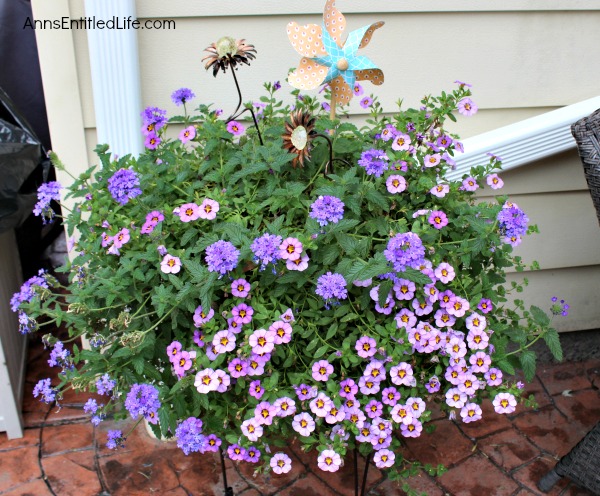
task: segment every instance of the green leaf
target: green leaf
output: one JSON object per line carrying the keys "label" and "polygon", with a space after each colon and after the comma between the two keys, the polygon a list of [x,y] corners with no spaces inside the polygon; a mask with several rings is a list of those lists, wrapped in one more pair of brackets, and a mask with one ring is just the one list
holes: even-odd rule
{"label": "green leaf", "polygon": [[515,375],[516,371],[513,365],[507,360],[498,360],[500,361],[496,362],[497,366],[503,371],[507,373],[509,375]]}
{"label": "green leaf", "polygon": [[170,391],[170,395],[172,395],[177,392],[181,390],[183,390],[189,387],[194,384],[195,378],[195,376],[191,375],[187,376],[180,380],[172,387]]}
{"label": "green leaf", "polygon": [[523,350],[519,356],[519,358],[523,371],[525,378],[528,382],[532,381],[535,375],[536,363],[536,355],[534,351],[528,350]]}
{"label": "green leaf", "polygon": [[421,285],[431,284],[431,280],[428,276],[417,270],[410,267],[406,267],[405,271],[401,273],[398,273],[399,277],[403,278]]}
{"label": "green leaf", "polygon": [[119,349],[114,353],[113,354],[111,358],[118,358],[127,357],[131,355],[132,355],[132,350],[127,347],[123,347]]}
{"label": "green leaf", "polygon": [[136,355],[132,360],[132,364],[137,374],[142,375],[142,374],[144,370],[145,360],[143,356],[141,355]]}
{"label": "green leaf", "polygon": [[329,345],[324,345],[317,349],[317,350],[314,355],[314,358],[317,359],[323,356],[327,351],[330,348]]}
{"label": "green leaf", "polygon": [[542,310],[536,306],[531,306],[530,311],[533,318],[536,323],[543,327],[549,326],[551,320],[549,316]]}
{"label": "green leaf", "polygon": [[262,162],[256,162],[245,165],[243,168],[232,175],[229,182],[232,185],[240,179],[249,175],[257,174],[268,170],[269,166]]}
{"label": "green leaf", "polygon": [[558,332],[553,328],[549,328],[542,336],[554,358],[558,361],[563,361],[563,352]]}
{"label": "green leaf", "polygon": [[389,279],[384,281],[379,285],[378,296],[378,303],[381,308],[386,302],[390,292],[393,286],[393,281]]}

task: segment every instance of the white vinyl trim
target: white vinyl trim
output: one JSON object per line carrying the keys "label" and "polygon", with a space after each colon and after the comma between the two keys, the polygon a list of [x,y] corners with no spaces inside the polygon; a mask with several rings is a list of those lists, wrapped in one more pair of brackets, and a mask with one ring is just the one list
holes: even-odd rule
{"label": "white vinyl trim", "polygon": [[[97,142],[109,144],[112,153],[120,156],[131,153],[136,156],[142,152],[143,148],[140,130],[141,126],[141,92],[137,35],[136,29],[88,29],[87,32],[96,120]],[[114,17],[136,19],[135,0],[85,0],[85,12],[87,17],[108,20]]]}
{"label": "white vinyl trim", "polygon": [[458,167],[447,175],[449,179],[459,179],[470,171],[471,167],[487,163],[489,159],[488,153],[492,153],[502,158],[502,170],[508,170],[556,154],[577,146],[570,129],[571,125],[578,120],[589,115],[600,107],[600,96],[581,102],[481,134],[464,140],[464,153],[454,157]]}

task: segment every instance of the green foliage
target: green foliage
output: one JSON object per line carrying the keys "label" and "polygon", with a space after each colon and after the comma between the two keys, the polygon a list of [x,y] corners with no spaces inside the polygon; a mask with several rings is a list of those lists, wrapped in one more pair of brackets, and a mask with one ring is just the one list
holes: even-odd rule
{"label": "green foliage", "polygon": [[[259,400],[248,393],[251,381],[260,380],[267,401],[293,397],[298,411],[310,411],[309,402],[297,399],[295,388],[303,383],[328,395],[337,409],[343,408],[339,382],[350,377],[358,384],[371,358],[357,353],[356,342],[363,337],[375,339],[374,356],[386,370],[385,387],[394,384],[405,401],[412,397],[441,401],[444,410],[454,410],[444,402],[446,391],[453,387],[444,377],[452,359],[445,345],[454,335],[470,344],[469,317],[485,319],[485,336],[494,347],[491,363],[506,373],[502,385],[478,389],[473,401],[480,402],[506,391],[518,397],[521,392],[510,377],[521,368],[529,381],[535,374],[534,342],[543,339],[557,359],[563,358],[558,336],[548,316],[536,306],[527,311],[520,299],[507,306],[508,294],[522,291],[522,284],[505,285],[507,268],[526,269],[500,232],[497,217],[507,198],[485,203],[445,176],[458,139],[445,127],[460,100],[471,95],[466,87],[422,100],[424,110],[408,109],[385,118],[377,100],[367,125],[360,129],[350,123],[330,119],[313,96],[296,101],[296,109],[316,112],[316,131],[331,131],[333,163],[324,137],[313,139],[304,167],[292,167],[293,154],[283,149],[284,124],[290,109],[277,100],[269,84],[260,126],[263,146],[250,124],[242,137],[234,137],[207,105],[199,105],[198,114],[174,117],[171,122],[195,127],[196,137],[187,145],[169,137],[168,125],[158,131],[163,143],[138,158],[125,156],[115,160],[105,144],[96,149],[100,163],[72,183],[68,195],[78,203],[66,220],[69,233],[79,231],[75,257],[67,268],[69,288],[41,292],[35,302],[21,305],[33,319],[45,315],[66,326],[73,340],[82,335],[99,345],[83,351],[73,345],[74,370],[66,370],[62,380],[93,390],[96,377],[106,373],[117,380],[117,394],[103,410],[117,409],[133,384],[152,383],[160,392],[157,433],[173,434],[179,422],[191,416],[202,418],[206,433],[214,433],[227,443],[253,444],[239,431],[242,421],[252,418]],[[256,331],[280,328],[284,312],[293,312],[292,335],[279,336],[260,375],[233,377],[230,365],[236,356],[254,362],[251,338]],[[348,421],[341,422],[351,437],[346,445],[323,419],[316,416],[317,429],[300,441],[310,449],[333,449],[343,454],[357,446],[362,454],[373,452],[370,443],[356,443],[357,426]],[[266,265],[253,254],[253,241],[265,234],[301,241],[307,266],[280,259]],[[423,244],[424,258],[397,272],[385,252],[392,236],[413,232]],[[130,168],[139,175],[142,194],[121,205],[108,192],[109,179],[119,170]],[[214,356],[222,341],[214,336],[233,325],[233,309],[242,302],[254,308],[251,321],[235,327],[235,349]],[[232,270],[219,273],[207,262],[207,248],[221,240],[232,244],[239,253]],[[343,218],[321,224],[310,215],[319,196],[335,196],[344,203]],[[436,294],[447,290],[471,307],[466,313],[457,313],[451,330],[437,319],[443,307]],[[330,272],[343,276],[346,295],[326,300],[316,293],[318,278]],[[219,204],[215,217],[184,221],[173,210],[191,203],[201,205],[207,198]],[[200,390],[194,376],[209,368],[226,374],[224,392]],[[364,151],[382,149],[388,159],[381,174],[370,174],[357,164]],[[273,443],[280,437],[293,436],[292,417],[278,416],[259,442]],[[175,340],[191,355],[189,369],[179,377],[165,350]],[[422,167],[425,155],[433,153],[428,145],[445,135],[452,143],[443,150],[449,155],[434,167]],[[390,141],[372,138],[390,127],[409,135],[413,149],[395,149]],[[410,311],[421,338],[436,343],[431,351],[420,350],[414,330],[397,317],[402,309]],[[390,381],[391,368],[403,362],[411,364],[416,383]],[[112,237],[125,228],[131,237],[116,253],[103,245],[103,234]],[[471,171],[482,187],[486,176],[500,168],[495,158]],[[315,380],[311,367],[320,360],[327,360],[335,371],[324,381]],[[391,174],[403,175],[408,188],[392,195],[385,184]],[[408,475],[421,469],[401,459],[398,438],[392,444],[400,471]],[[428,220],[430,210],[445,212],[450,223],[438,230]],[[141,232],[147,215],[156,210],[165,216],[150,232]],[[235,296],[231,281],[243,278],[252,286],[247,297]],[[414,294],[406,300],[398,287],[398,278],[415,284]],[[165,253],[181,260],[179,271],[164,271]],[[441,391],[431,394],[424,386],[435,375],[441,383]],[[442,283],[441,264],[452,266],[456,276]],[[440,198],[429,191],[438,184],[448,185],[449,192]],[[465,367],[474,353],[491,349],[468,345]],[[487,299],[494,311],[479,314],[476,306]],[[363,406],[376,396],[359,391],[356,398]],[[200,305],[205,317],[212,308],[213,318],[201,324]],[[424,467],[433,475],[443,473],[443,467]],[[420,417],[424,423],[431,417],[429,407]],[[391,407],[385,406],[384,416],[391,419]]]}

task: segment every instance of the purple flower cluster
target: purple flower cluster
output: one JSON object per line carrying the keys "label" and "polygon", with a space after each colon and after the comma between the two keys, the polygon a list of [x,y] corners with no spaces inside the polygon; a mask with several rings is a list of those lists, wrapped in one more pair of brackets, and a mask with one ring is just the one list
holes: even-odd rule
{"label": "purple flower cluster", "polygon": [[254,262],[261,262],[260,271],[264,270],[269,263],[275,264],[280,258],[279,247],[282,243],[282,237],[265,233],[261,237],[255,238],[251,245],[251,249],[253,253]]}
{"label": "purple flower cluster", "polygon": [[123,447],[124,445],[123,443],[125,439],[123,435],[121,430],[109,430],[107,434],[107,440],[106,447],[109,449],[115,449],[119,447]]}
{"label": "purple flower cluster", "polygon": [[56,396],[56,391],[51,385],[51,381],[50,377],[39,381],[34,388],[33,392],[33,396],[36,397],[41,396],[40,400],[46,403],[51,403],[55,400]]}
{"label": "purple flower cluster", "polygon": [[374,175],[379,178],[387,168],[388,170],[388,164],[389,158],[383,150],[374,149],[370,149],[363,152],[357,164],[366,169],[365,170],[368,175]]}
{"label": "purple flower cluster", "polygon": [[561,299],[560,302],[556,296],[553,296],[551,299],[552,302],[551,311],[553,315],[560,315],[565,317],[568,315],[568,311],[570,307],[569,305],[565,303],[565,300]]}
{"label": "purple flower cluster", "polygon": [[56,181],[52,181],[41,185],[38,189],[37,193],[38,201],[35,205],[33,210],[34,216],[42,216],[43,222],[45,224],[53,219],[55,215],[54,211],[51,207],[51,201],[60,201],[60,190],[62,186]]}
{"label": "purple flower cluster", "polygon": [[65,349],[63,343],[59,340],[54,346],[53,350],[51,351],[49,360],[48,361],[48,365],[51,367],[59,366],[65,369],[71,369],[73,366],[70,359],[70,354],[69,350]]}
{"label": "purple flower cluster", "polygon": [[37,276],[34,276],[24,282],[19,291],[13,295],[10,301],[11,308],[13,312],[17,312],[21,303],[30,302],[36,295],[35,287],[38,287],[48,289],[49,285],[44,277],[45,272],[43,269],[39,271]]}
{"label": "purple flower cluster", "polygon": [[326,226],[329,222],[336,223],[343,218],[344,212],[344,203],[338,198],[334,196],[319,196],[317,200],[311,205],[311,211],[309,216],[317,220],[321,226]]}
{"label": "purple flower cluster", "polygon": [[101,378],[96,381],[96,385],[97,393],[101,395],[107,395],[111,393],[116,386],[116,380],[110,379],[110,376],[108,374],[104,374]]}
{"label": "purple flower cluster", "polygon": [[134,384],[127,396],[125,402],[125,407],[134,420],[135,419],[142,415],[147,421],[154,424],[158,423],[157,412],[161,405],[160,401],[158,398],[159,392],[154,386],[147,384]]}
{"label": "purple flower cluster", "polygon": [[180,88],[172,93],[171,98],[174,104],[178,106],[183,105],[197,96],[190,89],[186,88]]}
{"label": "purple flower cluster", "polygon": [[411,232],[396,234],[388,243],[386,250],[384,252],[386,259],[393,264],[394,270],[398,272],[403,272],[407,267],[411,267],[417,269],[425,262],[425,249],[418,235]]}
{"label": "purple flower cluster", "polygon": [[529,219],[525,213],[514,203],[506,202],[497,216],[498,224],[500,232],[505,236],[505,241],[513,246],[517,246],[521,241],[521,237],[527,233],[527,226]]}
{"label": "purple flower cluster", "polygon": [[175,434],[177,441],[177,446],[182,449],[182,450],[186,456],[193,452],[203,452],[205,448],[206,438],[202,433],[203,422],[199,419],[194,417],[190,417],[178,425]]}
{"label": "purple flower cluster", "polygon": [[167,122],[166,111],[155,107],[148,107],[141,114],[143,121],[142,133],[145,135],[145,146],[149,149],[156,149],[160,143],[161,140],[157,133],[157,130],[164,126]]}
{"label": "purple flower cluster", "polygon": [[206,253],[205,260],[208,265],[208,270],[212,272],[216,272],[222,275],[234,269],[238,263],[239,252],[232,243],[223,240],[219,240],[206,248]]}
{"label": "purple flower cluster", "polygon": [[315,293],[320,296],[325,300],[326,306],[332,301],[342,300],[347,298],[347,282],[341,274],[328,272],[318,278]]}
{"label": "purple flower cluster", "polygon": [[129,200],[139,196],[142,192],[139,187],[140,183],[138,174],[130,169],[121,168],[108,180],[108,189],[114,199],[122,205],[127,204]]}
{"label": "purple flower cluster", "polygon": [[19,332],[22,334],[27,334],[32,332],[38,329],[38,326],[36,320],[28,316],[23,310],[18,310]]}

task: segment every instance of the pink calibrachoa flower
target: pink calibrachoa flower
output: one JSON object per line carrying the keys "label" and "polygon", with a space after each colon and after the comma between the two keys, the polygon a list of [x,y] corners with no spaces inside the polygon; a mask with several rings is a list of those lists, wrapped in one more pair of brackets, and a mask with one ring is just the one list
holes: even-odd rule
{"label": "pink calibrachoa flower", "polygon": [[267,401],[260,402],[255,408],[254,417],[260,425],[272,425],[273,419],[277,413],[277,408],[273,405]]}
{"label": "pink calibrachoa flower", "polygon": [[[237,378],[247,375],[247,369],[248,365],[246,360],[238,357],[235,357],[228,365],[228,369],[232,377]],[[260,381],[253,381],[258,383],[260,387]],[[252,390],[251,388],[250,394],[252,394]]]}
{"label": "pink calibrachoa flower", "polygon": [[493,307],[491,300],[484,298],[482,298],[478,304],[477,308],[482,312],[486,314],[492,311]]}
{"label": "pink calibrachoa flower", "polygon": [[364,92],[364,90],[360,83],[356,82],[354,85],[353,90],[355,96],[361,96]]}
{"label": "pink calibrachoa flower", "polygon": [[222,442],[216,435],[212,434],[210,434],[210,435],[206,437],[206,440],[204,448],[206,452],[218,452]]}
{"label": "pink calibrachoa flower", "polygon": [[194,203],[188,203],[180,206],[178,214],[181,221],[186,223],[192,221],[197,220],[200,216],[200,209],[198,205]]}
{"label": "pink calibrachoa flower", "polygon": [[155,224],[155,225],[164,220],[164,215],[162,212],[158,211],[152,211],[146,215],[146,222],[149,222]]}
{"label": "pink calibrachoa flower", "polygon": [[215,372],[217,376],[219,383],[219,384],[216,391],[220,393],[222,393],[226,392],[228,388],[231,383],[231,379],[229,375],[221,369],[217,369]]}
{"label": "pink calibrachoa flower", "polygon": [[402,423],[401,428],[401,435],[405,437],[415,438],[419,437],[423,429],[422,424],[418,419],[414,419],[409,423]]}
{"label": "pink calibrachoa flower", "polygon": [[447,405],[453,408],[462,408],[467,402],[468,398],[466,393],[462,392],[457,388],[451,388],[446,392],[445,396]]}
{"label": "pink calibrachoa flower", "polygon": [[216,215],[220,208],[219,203],[211,199],[205,198],[199,208],[199,217],[208,220],[212,220],[216,218]]}
{"label": "pink calibrachoa flower", "polygon": [[101,235],[102,240],[101,245],[103,248],[109,245],[113,242],[113,237],[108,235],[105,231]]}
{"label": "pink calibrachoa flower", "polygon": [[420,398],[416,397],[412,397],[407,399],[406,403],[406,407],[411,409],[411,412],[414,418],[420,418],[421,414],[425,411],[426,407],[425,402]]}
{"label": "pink calibrachoa flower", "polygon": [[309,257],[305,254],[300,257],[294,260],[288,259],[286,262],[286,267],[288,270],[303,271],[308,268]]}
{"label": "pink calibrachoa flower", "polygon": [[393,287],[395,293],[396,299],[401,300],[413,300],[416,288],[414,282],[404,279],[397,279]]}
{"label": "pink calibrachoa flower", "polygon": [[456,317],[460,317],[464,316],[467,311],[469,310],[470,306],[467,300],[455,295],[450,300],[449,304],[445,307],[448,313]]}
{"label": "pink calibrachoa flower", "polygon": [[340,383],[340,389],[339,396],[345,398],[354,398],[354,397],[358,391],[358,387],[355,381],[351,378],[347,378]]}
{"label": "pink calibrachoa flower", "polygon": [[250,383],[249,388],[249,394],[259,400],[261,399],[265,392],[264,388],[261,385],[261,384],[260,380],[255,380]]}
{"label": "pink calibrachoa flower", "polygon": [[369,377],[374,380],[379,381],[386,379],[386,372],[385,368],[384,363],[378,360],[372,360],[367,366],[363,374],[365,377]]}
{"label": "pink calibrachoa flower", "polygon": [[485,373],[489,370],[491,363],[491,357],[484,352],[479,351],[469,357],[469,362],[471,366],[471,370],[476,373]]}
{"label": "pink calibrachoa flower", "polygon": [[382,401],[383,403],[393,407],[401,399],[401,395],[395,387],[388,387],[382,390]]}
{"label": "pink calibrachoa flower", "polygon": [[509,393],[500,393],[496,395],[493,401],[493,405],[495,409],[496,413],[503,414],[508,414],[513,413],[516,409],[517,402],[515,396]]}
{"label": "pink calibrachoa flower", "polygon": [[250,446],[247,450],[246,457],[245,455],[244,461],[251,463],[257,463],[260,459],[260,454],[261,454],[260,450],[253,446]]}
{"label": "pink calibrachoa flower", "polygon": [[383,411],[383,404],[376,400],[370,400],[364,408],[365,412],[369,418],[373,419],[382,415]]}
{"label": "pink calibrachoa flower", "polygon": [[228,455],[231,460],[243,460],[246,455],[247,450],[243,447],[242,447],[237,444],[233,444],[228,447],[227,452]]}
{"label": "pink calibrachoa flower", "polygon": [[300,258],[303,250],[303,245],[297,238],[289,237],[284,239],[282,243],[279,247],[279,254],[281,259],[288,260],[295,260]]}
{"label": "pink calibrachoa flower", "polygon": [[489,337],[487,333],[483,330],[475,330],[469,332],[467,336],[467,342],[469,349],[474,350],[483,350],[488,347]]}
{"label": "pink calibrachoa flower", "polygon": [[424,160],[424,166],[427,168],[434,167],[440,163],[441,159],[441,157],[439,153],[435,153],[437,154],[429,154],[425,155]]}
{"label": "pink calibrachoa flower", "polygon": [[400,133],[395,136],[391,146],[393,150],[398,151],[402,151],[409,150],[411,143],[411,139],[409,135],[402,133]]}
{"label": "pink calibrachoa flower", "polygon": [[395,194],[400,193],[406,190],[407,185],[406,181],[404,177],[399,175],[390,175],[386,181],[386,188],[390,194]]}
{"label": "pink calibrachoa flower", "polygon": [[339,454],[332,450],[325,449],[321,452],[318,458],[318,466],[321,470],[331,472],[336,472],[340,467],[342,463],[342,460]]}
{"label": "pink calibrachoa flower", "polygon": [[312,369],[312,376],[314,380],[319,381],[326,381],[333,372],[333,366],[326,360],[321,360],[313,364]]}
{"label": "pink calibrachoa flower", "polygon": [[274,473],[279,475],[280,474],[287,473],[291,470],[292,466],[292,461],[289,456],[284,453],[279,452],[275,454],[270,461],[270,465]]}
{"label": "pink calibrachoa flower", "polygon": [[200,371],[196,374],[194,384],[199,393],[205,394],[211,391],[215,391],[219,387],[219,382],[218,378],[213,369],[208,368]]}
{"label": "pink calibrachoa flower", "polygon": [[474,403],[468,403],[462,407],[460,413],[462,419],[464,423],[468,423],[480,420],[482,417],[482,409],[478,404]]}
{"label": "pink calibrachoa flower", "polygon": [[198,306],[195,311],[193,319],[195,326],[200,327],[207,323],[214,317],[214,311],[211,307],[208,312],[208,313],[203,310],[202,306]]}
{"label": "pink calibrachoa flower", "polygon": [[247,324],[251,322],[254,311],[252,307],[243,303],[236,306],[232,309],[232,314],[235,320],[243,324]]}
{"label": "pink calibrachoa flower", "polygon": [[387,124],[385,128],[382,130],[381,135],[381,139],[384,141],[388,141],[394,137],[398,132],[396,128],[392,125],[391,124]]}
{"label": "pink calibrachoa flower", "polygon": [[231,284],[231,291],[233,295],[237,297],[244,298],[248,295],[251,287],[249,283],[244,279],[235,279]]}
{"label": "pink calibrachoa flower", "polygon": [[169,357],[170,362],[173,363],[177,361],[181,352],[182,348],[182,344],[181,343],[177,341],[173,341],[167,348],[167,354]]}
{"label": "pink calibrachoa flower", "polygon": [[396,385],[412,386],[414,381],[413,370],[411,365],[405,362],[402,362],[397,365],[392,367],[390,370],[390,381]]}
{"label": "pink calibrachoa flower", "polygon": [[464,190],[472,192],[476,191],[479,187],[478,183],[477,182],[475,178],[469,176],[469,177],[465,178],[462,183],[462,188],[463,186]]}
{"label": "pink calibrachoa flower", "polygon": [[448,184],[437,184],[437,185],[432,188],[431,187],[430,193],[439,198],[443,198],[450,190],[450,188]]}
{"label": "pink calibrachoa flower", "polygon": [[325,393],[321,392],[314,398],[312,400],[309,404],[311,411],[317,416],[323,418],[325,417],[333,405],[333,402]]}
{"label": "pink calibrachoa flower", "polygon": [[343,405],[338,409],[334,404],[327,414],[325,418],[326,423],[331,424],[335,424],[341,422],[345,419],[345,409]]}
{"label": "pink calibrachoa flower", "polygon": [[161,142],[161,138],[153,132],[150,133],[146,135],[144,144],[146,148],[150,150],[154,150],[158,147]]}
{"label": "pink calibrachoa flower", "polygon": [[358,385],[362,394],[365,395],[372,395],[378,393],[380,389],[380,381],[377,381],[365,376],[361,376]]}
{"label": "pink calibrachoa flower", "polygon": [[240,123],[236,121],[230,121],[227,125],[227,131],[235,136],[237,136],[241,135],[245,131],[245,127]]}
{"label": "pink calibrachoa flower", "polygon": [[235,319],[235,318],[232,317],[228,319],[227,318],[227,322],[229,330],[235,334],[239,334],[242,330],[243,326],[243,324]]}
{"label": "pink calibrachoa flower", "polygon": [[212,341],[214,347],[217,354],[222,354],[234,350],[236,346],[236,341],[235,334],[228,330],[223,330],[216,333]]}
{"label": "pink calibrachoa flower", "polygon": [[368,358],[373,356],[377,353],[376,341],[372,338],[368,336],[363,336],[357,340],[355,346],[358,355],[363,358]]}
{"label": "pink calibrachoa flower", "polygon": [[286,322],[282,321],[276,321],[269,327],[269,331],[274,332],[275,336],[274,340],[275,344],[283,344],[291,342],[292,328],[290,324]]}
{"label": "pink calibrachoa flower", "polygon": [[118,249],[120,248],[126,243],[130,240],[130,233],[129,229],[125,228],[123,228],[114,236],[113,241],[113,245]]}
{"label": "pink calibrachoa flower", "polygon": [[259,355],[262,354],[269,353],[274,350],[275,342],[275,333],[269,330],[262,329],[258,329],[251,334],[248,340],[249,345],[252,347],[252,352]]}
{"label": "pink calibrachoa flower", "polygon": [[256,442],[262,436],[264,431],[262,425],[254,417],[244,421],[240,427],[243,434],[245,436],[252,442]]}
{"label": "pink calibrachoa flower", "polygon": [[360,106],[365,109],[370,107],[373,103],[373,99],[367,96],[360,101]]}
{"label": "pink calibrachoa flower", "polygon": [[442,211],[432,211],[428,219],[429,223],[435,228],[439,230],[446,226],[448,224],[448,220],[446,214]]}
{"label": "pink calibrachoa flower", "polygon": [[502,382],[503,375],[502,371],[496,368],[490,368],[485,374],[484,376],[489,386],[499,386]]}
{"label": "pink calibrachoa flower", "polygon": [[435,325],[439,327],[451,327],[455,323],[456,319],[455,317],[450,315],[445,309],[441,308],[436,311],[434,317],[435,321]]}
{"label": "pink calibrachoa flower", "polygon": [[179,134],[179,140],[184,144],[195,138],[196,134],[196,131],[194,126],[192,125],[182,130]]}
{"label": "pink calibrachoa flower", "polygon": [[450,264],[443,262],[433,271],[435,275],[442,283],[446,284],[454,279],[456,274],[454,268]]}
{"label": "pink calibrachoa flower", "polygon": [[292,399],[286,396],[278,398],[274,403],[275,408],[276,406],[277,412],[276,416],[281,417],[285,417],[293,415],[296,411],[295,401]]}
{"label": "pink calibrachoa flower", "polygon": [[306,437],[310,435],[315,429],[315,422],[311,415],[306,412],[302,412],[302,413],[295,415],[292,424],[293,429],[301,435]]}
{"label": "pink calibrachoa flower", "polygon": [[394,452],[387,449],[380,449],[374,454],[373,460],[375,464],[378,468],[388,468],[394,465],[395,460],[395,456]]}
{"label": "pink calibrachoa flower", "polygon": [[491,174],[487,176],[486,181],[489,186],[494,190],[502,188],[504,184],[502,180],[497,174]]}
{"label": "pink calibrachoa flower", "polygon": [[457,105],[459,113],[466,116],[471,116],[475,114],[478,110],[477,105],[469,98],[465,97],[459,101],[458,105]]}
{"label": "pink calibrachoa flower", "polygon": [[484,331],[487,325],[487,320],[485,317],[478,314],[474,312],[466,318],[465,323],[466,327],[471,331]]}
{"label": "pink calibrachoa flower", "polygon": [[181,262],[179,258],[166,254],[161,263],[161,270],[163,273],[170,274],[170,273],[175,274],[179,272],[181,267]]}
{"label": "pink calibrachoa flower", "polygon": [[193,361],[196,357],[196,351],[182,351],[177,359],[173,361],[174,370],[177,376],[182,377],[184,376],[186,371],[192,367]]}

